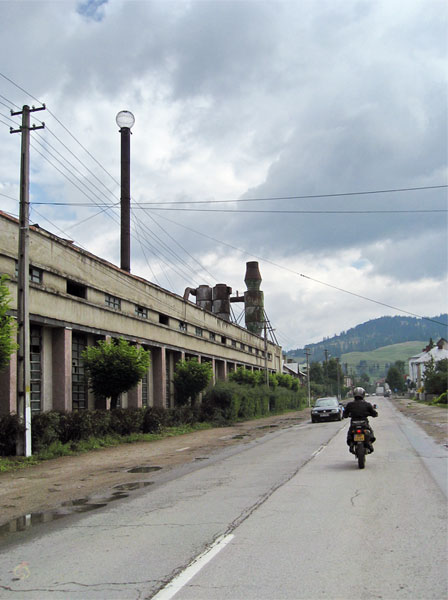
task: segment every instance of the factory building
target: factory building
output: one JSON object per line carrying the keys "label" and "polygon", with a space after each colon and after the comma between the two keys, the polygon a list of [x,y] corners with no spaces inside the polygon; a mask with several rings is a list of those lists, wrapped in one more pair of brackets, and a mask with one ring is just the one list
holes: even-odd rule
{"label": "factory building", "polygon": [[[31,412],[47,411],[53,409],[66,411],[108,407],[92,396],[88,388],[81,358],[82,351],[99,340],[120,337],[151,351],[151,366],[139,386],[121,397],[121,407],[157,406],[170,407],[174,404],[173,375],[176,363],[182,359],[196,358],[213,364],[214,379],[226,379],[229,373],[240,366],[256,370],[282,371],[282,348],[263,339],[263,292],[259,291],[260,278],[257,263],[247,263],[246,328],[230,322],[230,303],[246,301],[242,296],[231,297],[232,290],[225,283],[213,287],[187,288],[183,298],[114,265],[35,225],[30,227],[29,244],[30,267],[29,272],[30,351],[31,359]],[[0,211],[0,272],[10,276],[9,286],[12,296],[11,313],[17,315],[18,220]],[[14,354],[9,365],[0,375],[0,414],[17,411],[17,358]],[[191,295],[196,297],[195,304],[188,299]]]}

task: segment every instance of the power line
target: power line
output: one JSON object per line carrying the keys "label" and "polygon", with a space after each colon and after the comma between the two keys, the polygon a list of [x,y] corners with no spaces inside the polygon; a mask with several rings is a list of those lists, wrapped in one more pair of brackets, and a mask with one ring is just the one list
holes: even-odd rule
{"label": "power line", "polygon": [[373,303],[384,306],[403,313],[445,326],[445,324],[435,320],[382,302],[350,291],[345,289],[311,277],[279,264],[271,260],[256,255],[252,253],[217,239],[213,237],[193,229],[185,225],[180,224],[165,217],[162,217],[176,225],[177,225],[209,239],[215,242],[229,247],[241,253],[258,259],[279,268],[314,282],[337,290]]}
{"label": "power line", "polygon": [[[411,187],[407,188],[395,188],[379,190],[375,190],[335,193],[325,194],[299,195],[272,197],[246,198],[227,200],[214,200],[192,201],[173,201],[163,202],[165,204],[207,204],[230,203],[255,202],[266,201],[292,200],[301,199],[316,199],[321,198],[344,197],[363,195],[368,195],[392,193],[401,193],[406,192],[448,188],[448,185],[444,185]],[[148,205],[161,204],[162,202],[153,202],[149,203],[142,203]]]}

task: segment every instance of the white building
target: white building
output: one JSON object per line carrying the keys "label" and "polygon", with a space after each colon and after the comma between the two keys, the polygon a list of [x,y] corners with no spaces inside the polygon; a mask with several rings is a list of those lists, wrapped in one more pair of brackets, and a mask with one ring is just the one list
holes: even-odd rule
{"label": "white building", "polygon": [[428,351],[424,351],[417,355],[409,359],[409,376],[412,382],[416,384],[417,389],[422,388],[423,375],[425,371],[426,364],[432,360],[436,363],[443,359],[448,359],[448,343],[445,339],[441,338],[433,348]]}

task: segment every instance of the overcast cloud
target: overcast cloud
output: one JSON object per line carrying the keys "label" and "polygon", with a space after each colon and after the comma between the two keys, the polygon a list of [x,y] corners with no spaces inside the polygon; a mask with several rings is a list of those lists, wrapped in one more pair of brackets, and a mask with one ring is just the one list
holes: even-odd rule
{"label": "overcast cloud", "polygon": [[[186,286],[224,282],[242,293],[246,260],[259,260],[267,312],[280,343],[286,348],[300,347],[379,316],[412,313],[431,317],[447,310],[447,212],[374,212],[447,210],[447,188],[396,193],[299,199],[222,203],[226,201],[340,194],[348,192],[447,185],[447,3],[442,0],[408,0],[180,1],[66,0],[59,2],[3,0],[0,4],[0,53],[4,57],[0,79],[0,195],[3,209],[18,214],[20,137],[10,134],[10,109],[45,101],[48,110],[33,114],[35,122],[45,120],[46,130],[32,132],[31,171],[31,202],[81,203],[93,206],[32,206],[32,220],[107,259],[119,264],[118,212],[93,207],[119,201],[120,147],[115,117],[120,109],[132,110],[136,119],[131,142],[133,201],[172,210],[133,209],[132,271],[181,295]],[[298,273],[398,308],[386,308],[297,275]],[[323,211],[318,214],[206,212],[212,211]]]}

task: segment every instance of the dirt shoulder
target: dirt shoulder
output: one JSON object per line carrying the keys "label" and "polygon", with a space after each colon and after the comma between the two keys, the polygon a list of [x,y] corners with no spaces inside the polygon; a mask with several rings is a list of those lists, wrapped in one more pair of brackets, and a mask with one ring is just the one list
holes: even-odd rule
{"label": "dirt shoulder", "polygon": [[[310,421],[310,412],[308,408],[300,411],[237,424],[233,426],[201,431],[147,443],[124,444],[120,446],[52,460],[14,472],[0,473],[0,526],[24,515],[45,512],[78,502],[81,507],[88,497],[90,502],[101,502],[101,498],[110,497],[115,492],[143,481],[148,482],[153,474],[131,473],[130,470],[140,467],[159,467],[165,469],[201,460],[219,449],[251,441],[277,428],[285,428]],[[401,411],[416,422],[438,443],[448,447],[447,422],[447,409],[423,405],[408,399],[396,398],[391,401]]]}
{"label": "dirt shoulder", "polygon": [[149,481],[154,474],[130,473],[131,469],[142,467],[160,467],[164,469],[203,459],[215,451],[226,447],[251,441],[277,428],[286,428],[299,423],[309,421],[309,408],[304,410],[237,424],[233,426],[200,431],[156,441],[127,444],[51,460],[13,472],[0,473],[0,526],[26,514],[46,512],[77,500],[82,505],[86,498],[96,497],[92,501],[101,502],[101,497],[109,498],[113,492],[117,493],[116,485],[125,487],[143,481]]}
{"label": "dirt shoulder", "polygon": [[433,438],[435,442],[448,448],[448,411],[445,407],[429,406],[410,399],[397,397],[391,399],[392,404],[408,417],[415,421],[429,436]]}

